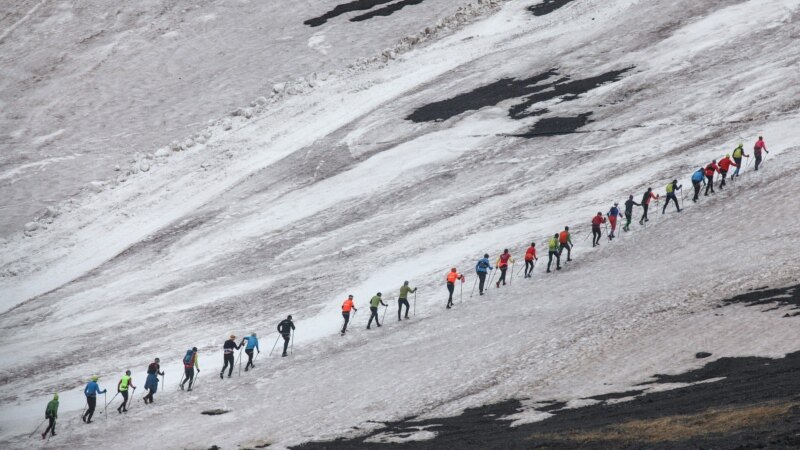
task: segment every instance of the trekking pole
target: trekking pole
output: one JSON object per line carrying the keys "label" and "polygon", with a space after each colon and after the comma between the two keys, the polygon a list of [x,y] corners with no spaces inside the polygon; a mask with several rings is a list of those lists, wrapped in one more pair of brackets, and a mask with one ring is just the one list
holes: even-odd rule
{"label": "trekking pole", "polygon": [[[296,332],[295,331],[291,331],[291,337],[290,350],[290,354],[293,354],[293,344],[294,336]],[[387,307],[388,309],[388,306]]]}
{"label": "trekking pole", "polygon": [[241,376],[241,357],[242,349],[240,344],[240,346],[239,353],[237,357],[238,361],[238,376]]}
{"label": "trekking pole", "polygon": [[268,356],[272,356],[271,355],[276,347],[279,339],[280,339],[280,333],[278,337],[277,337],[272,349],[269,354]]}
{"label": "trekking pole", "polygon": [[384,313],[382,315],[381,322],[383,322],[385,318],[385,315],[388,309],[388,303],[387,303],[384,309]]}
{"label": "trekking pole", "polygon": [[523,268],[523,266],[521,266],[521,268],[518,272],[517,270],[517,274],[519,277],[519,273],[522,272]]}
{"label": "trekking pole", "polygon": [[462,303],[463,301],[463,278],[462,281],[460,284],[460,298],[459,303]]}
{"label": "trekking pole", "polygon": [[134,397],[136,388],[134,386],[130,397],[128,401],[127,402],[125,409],[129,409],[132,403],[132,401]]}
{"label": "trekking pole", "polygon": [[473,287],[470,294],[470,298],[474,297],[473,296],[476,285],[477,285],[478,278],[477,275],[474,284],[473,282]]}
{"label": "trekking pole", "polygon": [[33,436],[36,432],[46,420],[48,420],[49,419],[45,418],[39,424],[28,436],[29,437]]}
{"label": "trekking pole", "polygon": [[[112,398],[111,402],[113,402],[113,401],[119,393],[119,390]],[[108,404],[108,402],[105,403],[104,412],[106,412]],[[106,395],[104,392],[104,402],[106,397]],[[107,417],[107,414],[106,415]]]}
{"label": "trekking pole", "polygon": [[416,316],[416,292],[414,292],[414,316]]}
{"label": "trekking pole", "polygon": [[190,383],[192,388],[196,387],[197,384],[199,379],[200,370],[198,369],[196,374],[194,378]]}
{"label": "trekking pole", "polygon": [[510,286],[513,280],[514,270],[514,268],[515,262],[512,262],[512,267],[509,280],[509,284]]}
{"label": "trekking pole", "polygon": [[185,377],[185,373],[183,374],[182,374],[181,378],[177,387],[176,386],[176,391],[180,389],[180,387],[183,383]]}

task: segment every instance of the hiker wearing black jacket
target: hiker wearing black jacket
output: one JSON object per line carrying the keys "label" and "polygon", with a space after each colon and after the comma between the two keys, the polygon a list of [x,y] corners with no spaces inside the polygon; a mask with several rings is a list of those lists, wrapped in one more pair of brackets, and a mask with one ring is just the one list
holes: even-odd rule
{"label": "hiker wearing black jacket", "polygon": [[277,327],[278,332],[281,334],[284,340],[283,357],[287,357],[287,350],[290,340],[292,331],[296,329],[292,321],[292,317],[290,314],[286,319],[280,322]]}
{"label": "hiker wearing black jacket", "polygon": [[632,213],[634,205],[639,206],[641,205],[633,200],[633,195],[630,195],[628,200],[625,203],[625,213],[626,223],[624,227],[623,226],[623,231],[629,231],[629,227],[632,221]]}
{"label": "hiker wearing black jacket", "polygon": [[225,369],[229,367],[228,378],[232,377],[232,373],[234,366],[235,359],[234,355],[234,351],[240,349],[241,345],[237,345],[235,341],[236,337],[232,334],[229,339],[230,340],[226,340],[223,346],[224,358],[224,365],[220,373],[220,377],[222,380]]}

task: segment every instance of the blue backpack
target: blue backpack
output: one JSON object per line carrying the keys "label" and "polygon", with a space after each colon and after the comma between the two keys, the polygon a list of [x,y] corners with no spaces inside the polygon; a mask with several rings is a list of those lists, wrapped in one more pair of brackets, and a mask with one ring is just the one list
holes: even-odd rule
{"label": "blue backpack", "polygon": [[188,350],[184,358],[183,359],[183,363],[186,365],[191,365],[192,361],[193,353],[192,349]]}

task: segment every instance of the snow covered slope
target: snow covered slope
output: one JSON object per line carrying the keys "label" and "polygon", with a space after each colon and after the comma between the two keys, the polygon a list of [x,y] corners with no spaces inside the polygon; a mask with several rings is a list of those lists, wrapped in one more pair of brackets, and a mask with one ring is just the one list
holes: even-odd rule
{"label": "snow covered slope", "polygon": [[[377,426],[372,422],[419,414],[440,415],[503,398],[571,400],[630,386],[654,374],[697,367],[693,352],[705,349],[717,356],[748,354],[775,356],[797,349],[797,320],[732,305],[722,316],[712,311],[721,299],[751,287],[797,283],[798,167],[796,132],[800,124],[797,39],[800,1],[654,2],[576,0],[542,16],[534,2],[509,1],[497,13],[426,44],[328,77],[201,130],[189,149],[139,157],[133,172],[65,204],[45,227],[8,240],[1,250],[0,431],[10,447],[30,446],[22,434],[34,426],[52,390],[65,390],[58,446],[106,447],[121,439],[134,446],[172,448],[272,444],[279,447]],[[651,212],[651,223],[593,251],[584,239],[592,215],[652,185],[658,193],[675,177],[688,188],[689,173],[743,141],[747,149],[763,133],[770,151],[763,171],[745,170],[739,182],[679,214]],[[469,297],[475,256],[510,248],[517,258],[532,239],[543,252],[546,238],[566,225],[577,231],[574,261],[558,274],[544,274],[541,261],[532,280],[519,279],[481,299]],[[103,433],[79,423],[80,387],[92,372],[103,376],[101,386],[111,386],[120,372],[130,367],[140,385],[145,365],[156,356],[167,362],[167,389],[147,409],[138,401],[126,418],[110,417]],[[213,377],[221,366],[220,346],[229,333],[267,335],[287,313],[298,321],[293,358],[260,358],[258,370],[229,381]],[[390,308],[386,327],[365,331],[366,308],[360,310],[349,336],[338,337],[340,303],[351,292],[361,308],[377,290],[392,299],[405,278],[421,288],[414,320],[397,325]],[[194,345],[202,349],[200,385],[192,394],[174,392],[183,350]],[[445,312],[444,274],[453,264],[467,273],[463,304]],[[232,411],[222,416],[199,416],[201,410],[219,407]]]}
{"label": "snow covered slope", "polygon": [[351,2],[377,5],[373,8],[336,15],[317,27],[302,23],[324,15],[346,0],[251,1],[247,0],[214,1],[160,0],[125,2],[102,0],[71,2],[67,1],[17,0],[0,4],[0,144],[0,237],[18,231],[46,206],[54,206],[91,182],[112,177],[116,165],[175,140],[181,141],[211,120],[272,90],[273,85],[338,69],[358,58],[372,56],[453,12],[465,1],[426,0],[424,5],[411,5],[390,15],[351,22],[364,12],[380,10],[379,1]]}

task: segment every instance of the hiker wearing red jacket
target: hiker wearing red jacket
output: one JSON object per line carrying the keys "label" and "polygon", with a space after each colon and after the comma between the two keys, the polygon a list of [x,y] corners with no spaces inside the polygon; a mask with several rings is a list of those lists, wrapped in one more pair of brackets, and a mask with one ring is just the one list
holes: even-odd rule
{"label": "hiker wearing red jacket", "polygon": [[763,150],[764,152],[769,153],[766,148],[766,146],[762,136],[759,136],[758,141],[754,144],[755,167],[755,171],[757,171],[762,161],[761,151]]}
{"label": "hiker wearing red jacket", "polygon": [[498,258],[496,265],[501,271],[501,275],[496,283],[496,287],[499,288],[501,281],[503,285],[506,285],[506,274],[508,267],[509,262],[513,263],[514,261],[509,253],[508,249],[504,249],[504,252]]}
{"label": "hiker wearing red jacket", "polygon": [[602,212],[598,212],[593,218],[591,222],[592,227],[593,239],[593,248],[600,244],[599,243],[602,233],[600,228],[602,224],[607,223],[605,217],[603,217]]}
{"label": "hiker wearing red jacket", "polygon": [[705,170],[705,174],[707,182],[704,196],[708,196],[709,190],[710,189],[712,194],[714,193],[713,182],[714,173],[719,172],[719,168],[716,160],[712,160],[712,162],[706,166]]}
{"label": "hiker wearing red jacket", "polygon": [[726,177],[729,170],[731,166],[738,167],[738,166],[735,162],[730,159],[730,154],[726,154],[726,156],[718,162],[719,172],[722,177],[722,179],[719,185],[720,189],[724,188],[726,184]]}
{"label": "hiker wearing red jacket", "polygon": [[653,198],[657,200],[660,197],[652,192],[652,187],[648,187],[647,191],[643,195],[641,203],[643,209],[643,213],[642,217],[639,222],[641,226],[647,221],[649,221],[647,214],[650,202]]}
{"label": "hiker wearing red jacket", "polygon": [[530,246],[527,250],[524,257],[525,261],[525,273],[524,278],[531,278],[531,274],[534,267],[534,260],[538,260],[534,241]]}

